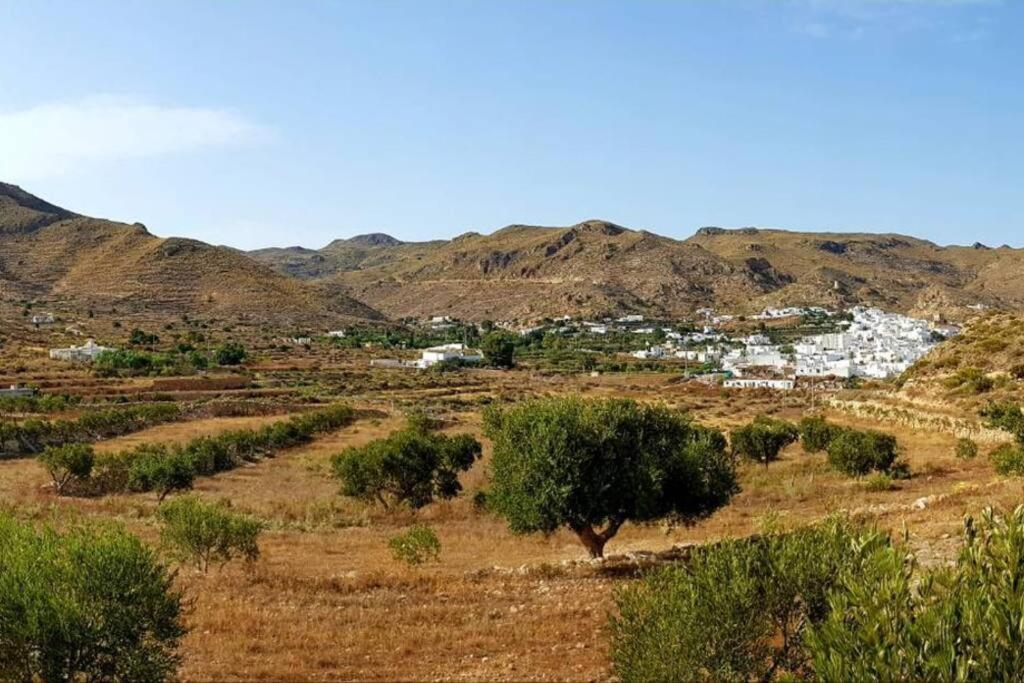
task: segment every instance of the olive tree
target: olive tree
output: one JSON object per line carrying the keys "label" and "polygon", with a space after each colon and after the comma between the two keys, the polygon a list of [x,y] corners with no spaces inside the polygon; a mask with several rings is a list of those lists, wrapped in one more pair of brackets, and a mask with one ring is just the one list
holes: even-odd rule
{"label": "olive tree", "polygon": [[749,424],[733,430],[730,435],[731,446],[733,453],[767,466],[771,462],[777,459],[782,449],[797,440],[799,433],[797,427],[790,422],[759,415]]}
{"label": "olive tree", "polygon": [[342,494],[380,503],[386,508],[392,503],[404,503],[414,508],[422,508],[437,498],[444,499],[455,497],[462,488],[457,476],[472,466],[482,452],[480,443],[470,435],[464,434],[453,436],[428,431],[414,425],[362,446],[348,448],[332,457],[332,467],[336,476],[342,481]]}
{"label": "olive tree", "polygon": [[95,459],[92,446],[80,443],[48,447],[38,456],[38,460],[44,465],[53,480],[55,492],[59,495],[63,495],[68,484],[72,482],[86,480],[91,474]]}
{"label": "olive tree", "polygon": [[725,504],[738,489],[733,461],[726,453],[725,439],[719,432],[694,425],[686,415],[661,406],[647,406],[626,399],[585,400],[576,396],[526,401],[507,409],[491,408],[485,414],[485,431],[494,444],[489,508],[506,518],[513,533],[549,533],[566,526],[575,533],[592,557],[602,557],[606,544],[626,521],[645,522],[666,518],[686,524],[707,515]]}
{"label": "olive tree", "polygon": [[483,337],[480,345],[486,363],[494,367],[503,368],[511,368],[514,364],[514,354],[515,344],[514,339],[509,333],[502,331],[492,331]]}
{"label": "olive tree", "polygon": [[74,526],[60,533],[50,528],[40,529],[0,514],[0,681],[160,681],[172,679],[179,662],[176,648],[185,631],[182,619],[182,595],[173,585],[173,575],[139,539],[114,526]]}

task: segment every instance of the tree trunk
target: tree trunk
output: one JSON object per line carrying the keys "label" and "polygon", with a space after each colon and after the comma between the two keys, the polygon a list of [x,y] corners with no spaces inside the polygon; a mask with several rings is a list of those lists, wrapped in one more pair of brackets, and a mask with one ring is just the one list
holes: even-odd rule
{"label": "tree trunk", "polygon": [[603,531],[597,533],[591,524],[572,527],[582,543],[587,550],[591,558],[603,558],[605,545],[618,531],[624,520],[617,517],[613,517],[608,522],[608,524]]}

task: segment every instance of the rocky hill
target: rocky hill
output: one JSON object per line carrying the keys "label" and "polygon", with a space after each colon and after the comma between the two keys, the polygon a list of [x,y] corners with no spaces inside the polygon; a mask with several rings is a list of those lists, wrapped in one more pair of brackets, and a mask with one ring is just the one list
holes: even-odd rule
{"label": "rocky hill", "polygon": [[703,307],[752,312],[768,306],[805,305],[846,306],[863,303],[924,316],[964,317],[975,304],[1012,309],[1024,308],[1024,284],[1018,276],[1024,263],[1024,251],[1003,247],[941,247],[927,241],[899,235],[789,232],[784,230],[703,228],[681,241],[594,220],[563,228],[512,225],[488,235],[468,233],[448,241],[405,243],[380,234],[335,241],[320,251],[296,248],[264,250],[251,254],[282,273],[332,283],[392,317],[448,314],[469,319],[532,319],[546,316],[620,314],[626,311],[677,317]]}
{"label": "rocky hill", "polygon": [[321,286],[285,276],[237,251],[188,239],[155,237],[141,224],[130,225],[77,215],[31,195],[15,186],[0,183],[0,295],[7,300],[46,300],[73,310],[117,311],[118,316],[177,317],[187,313],[283,324],[308,324],[381,317],[377,312],[335,290],[328,296]]}

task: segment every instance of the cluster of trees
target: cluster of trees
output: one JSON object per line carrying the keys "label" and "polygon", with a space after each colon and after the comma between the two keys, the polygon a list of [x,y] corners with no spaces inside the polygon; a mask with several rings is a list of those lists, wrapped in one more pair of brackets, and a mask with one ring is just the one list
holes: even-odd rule
{"label": "cluster of trees", "polygon": [[94,359],[92,366],[94,373],[103,376],[165,376],[188,375],[208,369],[213,364],[226,367],[238,365],[245,360],[247,353],[243,346],[235,342],[228,342],[215,348],[212,353],[212,357],[186,344],[165,352],[134,349],[109,350],[101,353]]}
{"label": "cluster of trees", "polygon": [[[271,456],[275,451],[309,442],[316,434],[334,430],[351,423],[356,412],[347,405],[337,405],[300,415],[257,429],[228,431],[214,436],[199,437],[181,445],[155,444],[145,443],[124,451],[93,456],[91,451],[83,455],[85,462],[75,461],[73,470],[70,462],[54,476],[56,485],[59,477],[67,480],[57,488],[62,492],[70,482],[75,490],[96,495],[121,491],[146,492],[155,491],[161,501],[172,492],[191,489],[196,476],[206,476],[233,469],[244,463]],[[44,456],[45,461],[57,460],[55,451],[53,459],[48,451]]]}
{"label": "cluster of trees", "polygon": [[49,446],[57,446],[69,443],[93,441],[122,435],[162,423],[178,419],[185,413],[181,406],[173,403],[154,403],[141,405],[89,411],[72,420],[46,420],[34,418],[18,423],[0,423],[0,458],[20,457],[39,454]]}
{"label": "cluster of trees", "polygon": [[803,447],[809,453],[826,451],[830,466],[847,476],[860,477],[875,472],[885,473],[897,478],[904,478],[910,475],[906,463],[900,459],[898,444],[894,436],[873,430],[861,430],[829,424],[822,416],[807,416],[800,421],[799,430]]}
{"label": "cluster of trees", "polygon": [[433,431],[433,422],[414,415],[405,428],[362,446],[348,448],[333,457],[331,462],[334,475],[342,481],[342,494],[364,500],[377,502],[386,508],[394,504],[405,504],[417,510],[437,499],[454,498],[462,489],[457,476],[471,467],[481,454],[481,444],[468,434],[449,436]]}
{"label": "cluster of trees", "polygon": [[494,407],[485,412],[485,432],[494,444],[491,487],[486,500],[489,508],[506,519],[513,533],[550,533],[565,526],[574,532],[592,557],[602,557],[605,545],[626,521],[644,523],[665,518],[681,523],[690,523],[709,514],[725,504],[738,489],[734,465],[721,432],[694,424],[686,415],[662,406],[651,406],[624,399],[592,400],[571,397],[527,401],[505,409]]}
{"label": "cluster of trees", "polygon": [[905,547],[893,545],[883,534],[838,520],[784,534],[730,541],[696,550],[688,563],[659,571],[616,592],[617,614],[612,618],[613,660],[622,681],[719,680],[772,680],[811,677],[827,681],[872,680],[1017,680],[1024,665],[1024,652],[1020,647],[1024,617],[1024,563],[1024,507],[1005,515],[987,510],[979,522],[966,520],[966,543],[954,567],[920,571]]}
{"label": "cluster of trees", "polygon": [[176,650],[184,633],[183,596],[173,585],[173,573],[137,538],[114,526],[73,526],[60,532],[50,528],[36,529],[34,525],[0,514],[0,681],[160,681],[172,678],[180,661]]}

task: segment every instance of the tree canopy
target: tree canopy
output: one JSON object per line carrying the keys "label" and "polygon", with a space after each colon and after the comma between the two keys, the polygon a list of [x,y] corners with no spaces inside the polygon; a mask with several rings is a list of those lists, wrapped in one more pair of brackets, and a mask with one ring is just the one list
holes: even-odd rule
{"label": "tree canopy", "polygon": [[642,405],[627,399],[587,400],[577,397],[529,400],[507,409],[493,408],[485,413],[486,434],[494,442],[492,489],[488,497],[490,508],[505,517],[513,533],[552,532],[564,525],[576,533],[592,557],[602,557],[605,545],[626,521],[643,522],[666,518],[685,523],[704,517],[725,504],[738,489],[734,467],[721,432],[694,425],[687,415],[661,406]]}

